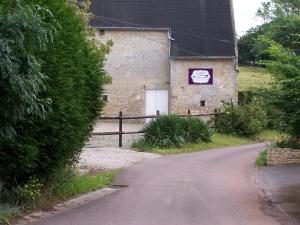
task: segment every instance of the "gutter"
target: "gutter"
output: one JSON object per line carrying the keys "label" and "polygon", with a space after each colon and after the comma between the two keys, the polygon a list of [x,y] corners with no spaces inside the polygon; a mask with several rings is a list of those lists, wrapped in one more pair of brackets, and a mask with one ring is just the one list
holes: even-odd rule
{"label": "gutter", "polygon": [[178,60],[182,59],[181,60],[187,59],[190,60],[205,59],[237,59],[237,56],[173,56],[175,57],[171,57],[171,59],[180,59]]}
{"label": "gutter", "polygon": [[101,29],[106,30],[131,30],[136,31],[134,30],[139,31],[160,31],[169,32],[170,28],[158,28],[142,27],[102,27],[92,26],[93,28],[101,30]]}

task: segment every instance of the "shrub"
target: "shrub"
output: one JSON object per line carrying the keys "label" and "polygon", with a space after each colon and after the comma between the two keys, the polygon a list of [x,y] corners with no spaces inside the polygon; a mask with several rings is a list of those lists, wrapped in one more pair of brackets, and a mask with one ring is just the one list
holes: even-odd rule
{"label": "shrub", "polygon": [[103,70],[103,62],[106,51],[106,48],[99,48],[86,24],[86,20],[82,18],[75,7],[69,7],[65,0],[47,1],[40,1],[36,0],[42,7],[51,11],[55,20],[56,33],[53,37],[53,41],[46,46],[47,52],[40,55],[41,61],[41,72],[48,77],[45,83],[45,91],[39,92],[38,97],[44,99],[51,99],[52,103],[52,113],[47,115],[46,119],[28,116],[23,120],[16,123],[15,129],[18,136],[8,140],[4,139],[0,139],[0,179],[8,189],[14,186],[22,186],[30,181],[30,177],[38,178],[42,183],[67,165],[73,164],[77,159],[80,152],[92,129],[94,119],[98,116],[103,104],[101,97],[106,76]]}
{"label": "shrub", "polygon": [[276,143],[276,146],[280,148],[287,148],[296,149],[300,149],[300,141],[298,139],[294,138],[280,138],[282,139],[278,139]]}
{"label": "shrub", "polygon": [[43,186],[38,179],[30,179],[27,184],[23,185],[24,186],[19,186],[14,190],[15,192],[16,202],[24,206],[28,206],[32,208],[34,207],[37,200],[41,197],[41,193],[42,189]]}
{"label": "shrub", "polygon": [[162,116],[154,120],[153,120],[144,127],[143,131],[145,134],[143,140],[138,143],[144,145],[144,144],[166,148],[173,146],[178,147],[182,147],[185,143],[189,142],[191,143],[206,142],[210,141],[211,132],[210,132],[208,127],[205,123],[198,119],[192,118],[190,117],[186,119],[181,118],[177,115],[168,115],[166,116]]}
{"label": "shrub", "polygon": [[199,119],[191,117],[189,117],[183,120],[182,121],[182,128],[184,132],[184,138],[187,142],[191,143],[208,142],[209,142],[212,134],[206,123]]}
{"label": "shrub", "polygon": [[265,112],[256,104],[251,104],[247,105],[241,106],[226,105],[223,111],[224,114],[217,116],[215,120],[215,128],[218,132],[228,134],[233,134],[243,136],[251,137],[256,135],[262,132],[264,127],[266,126],[267,121]]}
{"label": "shrub", "polygon": [[274,129],[278,130],[285,131],[287,130],[286,123],[284,117],[284,112],[280,109],[274,105],[275,102],[278,97],[276,93],[276,91],[273,86],[273,88],[265,89],[254,89],[253,92],[253,96],[252,103],[257,103],[266,114],[267,120],[267,127],[270,129]]}
{"label": "shrub", "polygon": [[175,115],[169,115],[167,116],[162,116],[156,119],[151,121],[143,128],[143,132],[145,133],[144,137],[144,141],[148,144],[160,147],[168,147],[175,146],[180,147],[184,145],[186,141],[185,142],[184,136],[184,132],[182,128],[182,120],[179,116]]}
{"label": "shrub", "polygon": [[265,150],[261,152],[258,156],[255,163],[257,166],[267,166],[267,154],[268,154],[267,150]]}

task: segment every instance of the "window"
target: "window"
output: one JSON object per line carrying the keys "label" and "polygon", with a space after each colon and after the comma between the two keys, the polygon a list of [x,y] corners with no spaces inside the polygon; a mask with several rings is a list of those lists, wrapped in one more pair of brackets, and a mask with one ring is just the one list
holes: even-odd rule
{"label": "window", "polygon": [[100,31],[98,32],[100,36],[101,36],[105,35],[105,30],[101,29],[102,30],[98,30]]}
{"label": "window", "polygon": [[103,100],[104,102],[108,102],[108,95],[106,94],[103,95]]}
{"label": "window", "polygon": [[203,107],[207,106],[206,105],[206,104],[205,100],[201,100],[200,102],[200,106]]}

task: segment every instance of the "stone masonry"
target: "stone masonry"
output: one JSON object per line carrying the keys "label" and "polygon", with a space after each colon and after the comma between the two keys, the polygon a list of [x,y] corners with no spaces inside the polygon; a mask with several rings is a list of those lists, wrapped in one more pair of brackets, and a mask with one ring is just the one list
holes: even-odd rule
{"label": "stone masonry", "polygon": [[297,150],[285,148],[273,148],[268,150],[267,163],[269,165],[279,165],[296,164],[300,164],[300,150]]}
{"label": "stone masonry", "polygon": [[96,34],[100,41],[104,42],[109,40],[113,40],[113,46],[105,64],[105,69],[112,78],[112,84],[106,86],[106,93],[108,96],[108,101],[105,108],[103,114],[108,116],[117,115],[119,111],[123,111],[124,115],[134,116],[141,115],[145,115],[145,106],[146,90],[169,90],[169,75],[170,71],[169,58],[169,48],[168,31],[146,31],[124,30],[105,30],[105,34],[100,35]]}
{"label": "stone masonry", "polygon": [[[237,72],[235,68],[235,59],[177,59],[171,61],[170,104],[170,108],[172,112],[176,112],[180,114],[185,113],[189,108],[192,113],[211,113],[215,109],[220,107],[224,104],[221,102],[231,103],[229,102],[237,103]],[[189,68],[213,68],[214,72],[214,78],[213,85],[188,85],[188,72]],[[205,101],[205,107],[200,107],[200,101]]]}
{"label": "stone masonry", "polygon": [[[237,79],[236,60],[232,58],[217,58],[213,59],[199,58],[170,58],[170,41],[168,37],[168,30],[142,30],[108,29],[97,31],[97,37],[100,41],[105,42],[109,40],[113,41],[113,46],[105,64],[105,69],[112,78],[112,83],[105,87],[106,93],[108,97],[108,101],[104,109],[103,115],[110,116],[117,115],[119,111],[123,111],[123,115],[132,116],[145,115],[146,107],[146,90],[169,90],[169,113],[186,114],[188,109],[193,113],[210,113],[222,106],[223,102],[230,102],[237,103]],[[209,68],[213,69],[214,77],[213,85],[189,85],[188,79],[189,75],[188,72],[190,68]],[[205,101],[205,107],[199,103]]]}

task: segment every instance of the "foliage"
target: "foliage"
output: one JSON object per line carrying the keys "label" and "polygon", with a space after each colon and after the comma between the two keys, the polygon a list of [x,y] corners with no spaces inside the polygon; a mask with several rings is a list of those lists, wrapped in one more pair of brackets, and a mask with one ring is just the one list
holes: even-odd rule
{"label": "foliage", "polygon": [[283,137],[288,137],[288,134],[284,132],[273,129],[267,129],[263,131],[263,132],[256,136],[256,140],[258,141],[269,142],[274,142],[279,139]]}
{"label": "foliage", "polygon": [[203,151],[211,149],[212,149],[235,146],[247,144],[251,144],[255,143],[255,140],[253,139],[246,138],[229,135],[214,133],[211,138],[211,141],[209,142],[191,143],[187,143],[183,146],[179,148],[177,147],[161,148],[156,146],[150,145],[146,143],[142,140],[141,139],[133,143],[132,147],[141,151],[151,152],[160,154],[164,155],[175,154],[187,153]]}
{"label": "foliage", "polygon": [[207,125],[203,122],[198,119],[193,118],[189,118],[185,119],[181,118],[177,115],[168,115],[166,116],[162,116],[148,123],[143,129],[143,131],[145,134],[142,142],[144,142],[150,145],[157,146],[164,148],[168,148],[172,146],[181,147],[188,142],[194,143],[205,142],[209,142],[211,134]]}
{"label": "foliage", "polygon": [[247,34],[240,38],[239,43],[239,60],[242,65],[265,65],[263,60],[269,60],[270,58],[267,52],[263,51],[265,47],[258,40],[260,36],[265,36],[271,39],[280,44],[284,47],[293,50],[296,54],[300,54],[300,8],[300,4],[298,0],[273,0],[263,4],[262,8],[258,12],[258,16],[262,17],[265,21],[264,25],[259,26],[248,31]]}
{"label": "foliage", "polygon": [[268,25],[264,23],[264,25],[256,27],[251,29],[244,35],[238,40],[239,61],[240,66],[241,65],[254,66],[260,66],[260,62],[261,58],[265,56],[258,55],[254,48],[256,45],[256,40],[259,36],[264,34],[264,31]]}
{"label": "foliage", "polygon": [[252,103],[253,104],[236,106],[230,105],[225,105],[223,110],[223,114],[216,117],[214,122],[216,131],[221,133],[239,135],[241,136],[252,137],[262,132],[266,125],[267,120],[265,112],[261,109],[259,105]]}
{"label": "foliage", "polygon": [[184,132],[184,138],[188,143],[192,143],[209,142],[212,140],[210,139],[212,134],[206,123],[199,119],[198,118],[188,117],[182,121],[182,128]]}
{"label": "foliage", "polygon": [[182,128],[182,120],[179,116],[175,115],[167,115],[165,116],[161,116],[156,119],[151,121],[143,127],[143,132],[145,133],[144,137],[144,141],[149,144],[152,145],[162,147],[168,147],[175,146],[179,147],[184,145],[187,142],[184,138],[184,131]]}
{"label": "foliage", "polygon": [[274,94],[275,92],[276,96],[273,100],[274,105],[283,112],[283,116],[288,128],[289,133],[294,137],[299,138],[300,132],[300,55],[296,55],[293,51],[285,48],[281,45],[265,37],[261,37],[259,40],[269,47],[265,50],[273,58],[266,63],[270,72],[274,75],[275,79]]}
{"label": "foliage", "polygon": [[41,193],[43,185],[38,179],[30,179],[27,184],[26,184],[22,186],[18,186],[14,191],[16,192],[14,193],[17,199],[17,203],[21,203],[23,205],[30,205],[30,207],[33,207],[38,198],[41,197]]}
{"label": "foliage", "polygon": [[17,207],[11,207],[11,205],[9,204],[0,204],[0,224],[10,224],[10,220],[11,220],[16,216],[20,214],[20,209]]}
{"label": "foliage", "polygon": [[52,197],[58,199],[64,200],[76,196],[103,188],[110,184],[113,180],[115,176],[117,173],[117,171],[108,171],[110,172],[105,172],[94,174],[87,174],[79,176],[75,176],[65,182],[61,183],[61,184],[56,186],[52,191]]}
{"label": "foliage", "polygon": [[275,130],[265,130],[260,134],[256,138],[252,138],[242,137],[234,135],[229,135],[217,133],[214,133],[211,138],[211,142],[191,143],[187,143],[181,148],[174,147],[166,148],[161,148],[147,144],[143,140],[139,140],[133,143],[132,147],[141,151],[151,152],[160,154],[165,155],[172,154],[176,154],[196,152],[202,151],[219,148],[229,147],[242,145],[249,144],[253,144],[258,142],[275,141],[282,136],[286,136],[286,134],[279,132]]}
{"label": "foliage", "polygon": [[0,224],[10,224],[9,221],[20,214],[24,211],[41,210],[47,210],[53,206],[53,204],[93,191],[103,188],[107,186],[111,183],[118,172],[117,170],[111,171],[91,173],[87,173],[82,175],[78,175],[75,171],[70,168],[67,170],[65,170],[58,174],[49,182],[45,185],[40,184],[39,180],[33,179],[28,182],[28,184],[22,186],[15,190],[15,193],[12,193],[18,198],[19,204],[23,207],[11,207],[17,202],[13,202],[10,198],[10,204],[6,204],[0,205]]}
{"label": "foliage", "polygon": [[258,10],[257,15],[261,17],[266,21],[271,21],[280,17],[295,16],[299,16],[300,14],[300,4],[299,0],[270,0],[272,1],[264,2],[262,3],[262,7]]}
{"label": "foliage", "polygon": [[287,148],[296,149],[300,149],[300,143],[299,139],[295,138],[285,137],[281,137],[283,138],[278,139],[276,143],[276,146],[280,148]]}
{"label": "foliage", "polygon": [[0,138],[12,138],[15,134],[15,124],[29,115],[34,115],[43,119],[50,109],[50,99],[42,96],[38,96],[40,92],[45,90],[45,83],[48,76],[42,70],[41,66],[42,62],[41,55],[45,53],[47,49],[47,44],[51,43],[55,30],[53,16],[49,10],[36,4],[22,4],[19,0],[14,3],[10,2],[0,2],[0,125]]}
{"label": "foliage", "polygon": [[258,166],[267,166],[267,154],[268,154],[267,150],[265,150],[261,152],[260,153],[256,159],[255,165],[256,164]]}
{"label": "foliage", "polygon": [[45,22],[48,22],[55,26],[56,32],[53,37],[53,41],[46,43],[47,53],[39,52],[41,73],[48,77],[45,83],[45,88],[37,97],[43,99],[51,99],[52,103],[52,113],[47,115],[44,119],[31,116],[27,116],[24,120],[18,122],[15,127],[18,136],[8,140],[4,139],[0,139],[0,174],[1,179],[7,188],[28,183],[31,177],[39,178],[43,182],[67,165],[73,164],[77,159],[80,152],[92,129],[94,119],[98,116],[103,105],[101,96],[103,92],[103,85],[108,78],[103,70],[103,62],[108,51],[108,46],[96,42],[93,32],[88,28],[86,19],[81,16],[77,8],[68,6],[64,0],[49,1],[37,0],[28,0],[23,3],[29,6],[32,2],[50,11],[55,19],[55,23],[44,17]]}

